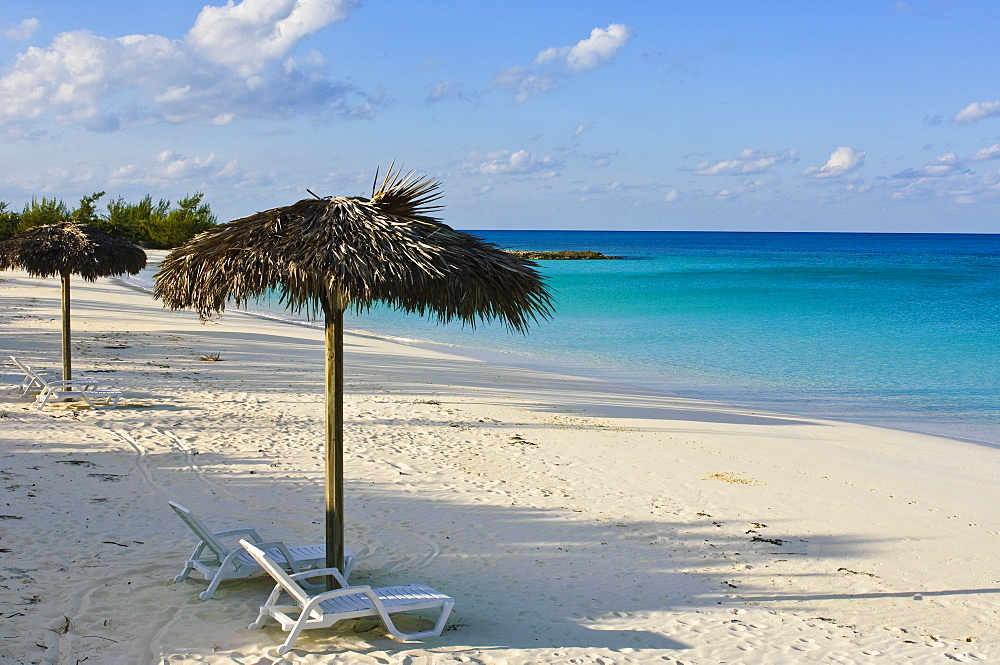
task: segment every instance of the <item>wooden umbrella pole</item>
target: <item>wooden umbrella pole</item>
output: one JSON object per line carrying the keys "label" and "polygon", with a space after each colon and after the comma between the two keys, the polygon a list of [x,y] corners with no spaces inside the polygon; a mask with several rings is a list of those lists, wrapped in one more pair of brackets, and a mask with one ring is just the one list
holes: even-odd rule
{"label": "wooden umbrella pole", "polygon": [[[344,558],[343,423],[343,318],[344,310],[341,302],[324,304],[325,322],[325,347],[326,351],[325,372],[326,394],[326,444],[325,448],[326,472],[326,566],[344,572]],[[327,580],[328,589],[337,587],[330,576]]]}
{"label": "wooden umbrella pole", "polygon": [[61,273],[61,307],[62,329],[62,377],[65,382],[71,380],[71,356],[70,311],[70,273],[67,271]]}

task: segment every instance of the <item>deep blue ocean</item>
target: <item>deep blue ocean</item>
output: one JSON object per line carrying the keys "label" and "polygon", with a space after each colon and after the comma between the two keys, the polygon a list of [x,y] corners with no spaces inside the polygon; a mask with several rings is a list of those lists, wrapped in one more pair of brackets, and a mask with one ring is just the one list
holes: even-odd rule
{"label": "deep blue ocean", "polygon": [[501,325],[479,325],[473,330],[384,309],[347,317],[348,329],[470,355],[496,362],[606,379],[628,385],[793,414],[869,423],[1000,444],[1000,235],[673,232],[472,231],[476,235],[509,250],[595,250],[624,260],[538,261],[555,297],[555,314],[525,335],[508,333]]}

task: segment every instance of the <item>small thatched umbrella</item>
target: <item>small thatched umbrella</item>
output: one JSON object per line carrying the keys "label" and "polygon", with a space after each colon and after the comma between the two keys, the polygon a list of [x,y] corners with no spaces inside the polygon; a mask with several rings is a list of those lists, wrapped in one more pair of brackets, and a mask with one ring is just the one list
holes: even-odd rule
{"label": "small thatched umbrella", "polygon": [[380,302],[400,310],[435,316],[441,323],[457,319],[474,326],[477,321],[497,319],[513,331],[525,331],[530,321],[550,316],[551,299],[533,263],[512,255],[473,236],[454,230],[430,215],[439,211],[440,183],[430,178],[390,171],[371,197],[333,197],[310,199],[242,218],[202,233],[167,256],[155,278],[154,296],[173,309],[194,308],[203,318],[223,312],[228,302],[241,305],[272,290],[280,291],[283,304],[294,311],[322,312],[325,319],[326,363],[326,534],[328,567],[343,569],[343,315],[346,308],[361,312]]}
{"label": "small thatched umbrella", "polygon": [[70,307],[70,276],[76,273],[91,283],[100,277],[137,273],[146,266],[146,254],[142,249],[128,241],[108,234],[90,226],[67,222],[34,227],[0,243],[0,270],[21,269],[36,277],[60,276],[62,288],[62,336],[63,380],[71,380]]}

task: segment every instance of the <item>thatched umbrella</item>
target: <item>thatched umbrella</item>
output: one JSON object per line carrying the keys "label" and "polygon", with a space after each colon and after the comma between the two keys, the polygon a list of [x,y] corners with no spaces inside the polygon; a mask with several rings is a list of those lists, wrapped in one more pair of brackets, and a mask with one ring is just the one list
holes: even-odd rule
{"label": "thatched umbrella", "polygon": [[440,182],[390,169],[371,197],[333,197],[308,199],[236,220],[200,234],[167,256],[155,278],[154,295],[172,309],[193,308],[204,318],[222,313],[229,302],[240,306],[272,290],[279,291],[282,302],[293,311],[322,312],[325,320],[326,372],[326,514],[327,566],[343,569],[343,314],[346,309],[361,312],[380,302],[400,310],[436,317],[441,323],[457,319],[472,326],[482,320],[498,320],[514,331],[525,331],[530,321],[550,316],[551,299],[533,262],[513,256],[471,235],[454,230],[431,215],[439,210]]}
{"label": "thatched umbrella", "polygon": [[0,243],[0,270],[21,269],[36,277],[60,276],[62,288],[62,338],[63,380],[71,380],[70,307],[70,275],[76,274],[93,283],[97,278],[123,274],[136,274],[146,266],[146,254],[142,249],[128,241],[105,233],[91,226],[66,221],[55,224],[34,227]]}

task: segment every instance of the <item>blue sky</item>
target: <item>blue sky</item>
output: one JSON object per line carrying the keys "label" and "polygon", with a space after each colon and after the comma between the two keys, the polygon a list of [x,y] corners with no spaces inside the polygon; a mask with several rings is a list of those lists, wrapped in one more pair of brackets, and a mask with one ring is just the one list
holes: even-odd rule
{"label": "blue sky", "polygon": [[983,1],[871,0],[850,2],[574,1],[251,0],[214,2],[179,0],[163,3],[0,0],[0,199],[18,209],[33,196],[57,196],[71,203],[94,190],[136,201],[146,194],[173,200],[200,190],[223,222],[309,196],[369,194],[375,170],[395,163],[434,176],[444,184],[444,220],[457,228],[973,232],[1000,233],[1000,3]]}

